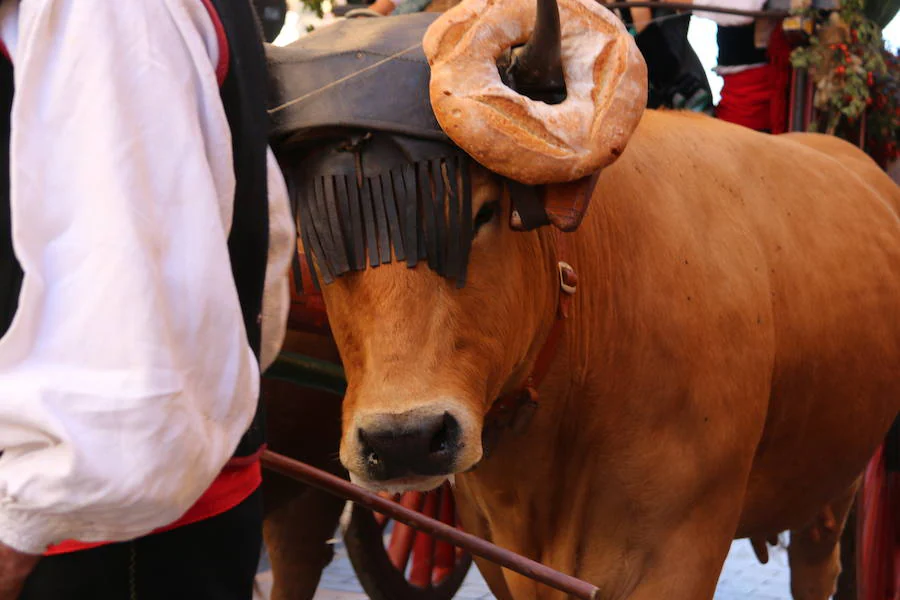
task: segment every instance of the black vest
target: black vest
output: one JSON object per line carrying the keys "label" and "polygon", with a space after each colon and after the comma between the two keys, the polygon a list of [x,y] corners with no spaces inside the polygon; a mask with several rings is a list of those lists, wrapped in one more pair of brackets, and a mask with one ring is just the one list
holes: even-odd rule
{"label": "black vest", "polygon": [[[232,137],[234,167],[236,180],[232,229],[228,241],[230,261],[250,345],[258,358],[260,349],[261,324],[260,319],[268,249],[267,139],[269,130],[266,108],[268,82],[265,57],[259,25],[249,0],[211,0],[221,20],[229,46],[230,61],[228,74],[221,88],[221,95]],[[3,56],[0,60],[0,338],[7,332],[17,308],[23,274],[12,248],[9,169],[10,117],[13,94],[13,65]],[[245,456],[257,451],[264,441],[262,403],[258,403],[257,411],[252,425],[239,444],[234,456]]]}
{"label": "black vest", "polygon": [[717,63],[721,67],[751,65],[768,62],[768,56],[765,48],[756,48],[755,41],[755,24],[751,24],[731,26],[718,26],[717,30],[718,58]]}
{"label": "black vest", "polygon": [[[650,10],[653,21],[642,31],[636,34],[634,39],[646,63],[648,71],[648,108],[683,108],[675,103],[677,94],[686,100],[694,97],[703,99],[703,105],[711,105],[712,94],[704,68],[687,37],[690,20],[690,14],[678,15],[672,10],[664,8],[655,8]],[[622,10],[622,18],[628,28],[633,30],[633,17],[630,9],[626,8]]]}

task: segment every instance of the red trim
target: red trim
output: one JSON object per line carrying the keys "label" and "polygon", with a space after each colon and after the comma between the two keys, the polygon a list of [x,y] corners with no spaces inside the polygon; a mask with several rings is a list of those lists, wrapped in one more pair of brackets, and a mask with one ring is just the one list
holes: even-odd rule
{"label": "red trim", "polygon": [[[227,511],[241,503],[257,489],[262,481],[259,454],[247,458],[251,461],[232,466],[233,462],[228,464],[197,502],[177,521],[153,531],[150,535],[167,531],[214,517]],[[48,556],[72,552],[101,546],[112,542],[85,543],[74,540],[68,540],[50,547],[43,555]],[[240,462],[248,459],[232,459]]]}
{"label": "red trim", "polygon": [[267,448],[267,444],[263,444],[257,451],[250,455],[243,457],[232,457],[226,464],[225,469],[232,469],[250,466],[254,463],[259,461],[263,453]]}
{"label": "red trim", "polygon": [[218,83],[221,88],[228,74],[230,61],[230,49],[223,25],[217,12],[212,4],[211,0],[201,0],[205,6],[215,28],[219,52],[219,59],[216,68],[216,74]]}
{"label": "red trim", "polygon": [[4,41],[0,38],[0,53],[11,63],[12,63],[12,59],[7,46]]}

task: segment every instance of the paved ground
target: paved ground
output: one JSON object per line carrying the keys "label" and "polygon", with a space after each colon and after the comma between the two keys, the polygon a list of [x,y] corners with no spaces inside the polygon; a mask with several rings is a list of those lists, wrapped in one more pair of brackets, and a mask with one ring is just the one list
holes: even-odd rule
{"label": "paved ground", "polygon": [[[759,565],[747,540],[739,540],[733,544],[718,585],[715,600],[789,600],[789,575],[786,552],[780,548],[770,549],[770,559],[767,565]],[[337,540],[335,559],[325,571],[314,600],[363,600],[367,598],[357,581],[343,545]],[[461,600],[486,600],[494,599],[477,570],[473,567],[456,597]],[[257,600],[268,600],[267,591],[270,585],[270,572],[264,571],[259,576],[260,592]]]}

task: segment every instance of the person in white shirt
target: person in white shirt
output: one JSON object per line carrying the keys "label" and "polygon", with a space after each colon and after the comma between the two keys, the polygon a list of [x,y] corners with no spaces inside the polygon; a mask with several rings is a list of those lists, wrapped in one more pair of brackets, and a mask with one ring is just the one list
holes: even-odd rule
{"label": "person in white shirt", "polygon": [[281,346],[288,308],[287,271],[296,239],[283,179],[266,141],[265,61],[250,0],[0,0],[0,151],[0,349],[0,600],[250,599],[261,542],[259,379]]}

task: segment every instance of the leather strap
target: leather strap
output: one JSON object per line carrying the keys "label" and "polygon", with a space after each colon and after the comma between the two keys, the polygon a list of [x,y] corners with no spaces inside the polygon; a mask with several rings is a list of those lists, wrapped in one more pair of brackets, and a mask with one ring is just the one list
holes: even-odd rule
{"label": "leather strap", "polygon": [[[489,453],[496,441],[500,430],[509,428],[515,433],[521,433],[528,425],[538,404],[539,395],[537,391],[548,373],[556,355],[572,299],[577,289],[577,274],[569,264],[562,260],[558,260],[559,294],[555,321],[536,359],[531,372],[521,388],[499,397],[491,407],[485,417],[483,440],[485,456]],[[556,238],[557,258],[559,259],[566,254],[566,234],[553,229],[553,234]]]}

